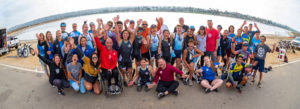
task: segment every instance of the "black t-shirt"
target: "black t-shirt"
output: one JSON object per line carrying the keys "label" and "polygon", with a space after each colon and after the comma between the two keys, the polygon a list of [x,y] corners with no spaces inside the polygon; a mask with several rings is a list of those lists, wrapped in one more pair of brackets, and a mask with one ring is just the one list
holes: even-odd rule
{"label": "black t-shirt", "polygon": [[[188,25],[184,25],[183,28],[182,32],[183,30],[183,33],[188,31],[189,27]],[[176,26],[174,29],[174,33],[178,32],[177,31]]]}

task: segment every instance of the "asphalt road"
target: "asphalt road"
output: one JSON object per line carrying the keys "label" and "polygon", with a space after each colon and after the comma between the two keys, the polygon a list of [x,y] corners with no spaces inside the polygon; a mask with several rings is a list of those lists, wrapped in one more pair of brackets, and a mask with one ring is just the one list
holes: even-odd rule
{"label": "asphalt road", "polygon": [[51,87],[46,76],[40,74],[29,72],[8,68],[1,66],[0,69],[0,108],[3,109],[90,109],[88,108],[95,109],[182,109],[186,108],[193,109],[198,109],[202,108],[211,109],[284,109],[300,109],[300,92],[299,94],[300,87],[299,82],[300,84],[300,62],[299,62],[273,69],[273,71],[264,75],[262,88],[258,88],[254,85],[249,84],[242,89],[244,93],[240,94],[234,89],[226,89],[224,85],[220,88],[218,93],[212,92],[205,95],[203,90],[199,85],[195,84],[192,87],[188,86],[184,86],[181,82],[179,87],[180,93],[178,96],[170,95],[159,100],[155,91],[153,89],[149,92],[137,92],[135,87],[125,88],[123,93],[120,95],[107,98],[102,94],[98,96],[89,93],[83,94],[77,93],[70,89],[65,89],[66,96],[61,96],[57,94],[57,89]]}

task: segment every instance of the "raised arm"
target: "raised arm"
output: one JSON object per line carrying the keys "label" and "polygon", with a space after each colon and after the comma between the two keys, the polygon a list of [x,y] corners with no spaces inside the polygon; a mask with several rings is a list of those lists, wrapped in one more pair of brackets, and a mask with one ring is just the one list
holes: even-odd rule
{"label": "raised arm", "polygon": [[97,20],[96,20],[98,24],[97,33],[97,35],[100,35],[100,31],[102,26],[104,29],[103,20],[101,18],[97,18]]}
{"label": "raised arm", "polygon": [[134,42],[135,36],[138,30],[140,23],[141,25],[142,19],[139,19],[137,23],[136,27],[133,33],[131,34],[130,41],[131,44]]}
{"label": "raised arm", "polygon": [[247,23],[247,21],[245,19],[244,21],[240,28],[239,29],[243,30],[243,28]]}
{"label": "raised arm", "polygon": [[260,31],[260,30],[257,25],[258,24],[254,23],[254,27],[258,30],[256,31]]}
{"label": "raised arm", "polygon": [[130,20],[128,19],[127,18],[124,22],[125,31],[126,30],[128,30],[128,26],[127,25]]}
{"label": "raised arm", "polygon": [[118,43],[118,47],[119,45],[120,47],[122,40],[120,36],[119,29],[117,23],[119,20],[119,14],[118,16],[113,18],[113,20],[115,24],[116,35],[116,39]]}
{"label": "raised arm", "polygon": [[35,48],[34,50],[35,54],[37,54],[38,58],[42,60],[42,61],[48,65],[54,62],[52,62],[52,61],[44,57],[43,57],[39,54],[38,53],[38,52]]}

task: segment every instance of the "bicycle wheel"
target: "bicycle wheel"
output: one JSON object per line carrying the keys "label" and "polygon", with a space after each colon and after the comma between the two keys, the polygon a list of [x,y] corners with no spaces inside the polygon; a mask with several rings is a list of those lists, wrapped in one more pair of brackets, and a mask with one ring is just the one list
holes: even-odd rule
{"label": "bicycle wheel", "polygon": [[24,57],[28,57],[29,56],[29,52],[30,52],[28,48],[25,48],[23,51],[23,55]]}
{"label": "bicycle wheel", "polygon": [[22,57],[22,48],[18,48],[17,53],[18,57]]}

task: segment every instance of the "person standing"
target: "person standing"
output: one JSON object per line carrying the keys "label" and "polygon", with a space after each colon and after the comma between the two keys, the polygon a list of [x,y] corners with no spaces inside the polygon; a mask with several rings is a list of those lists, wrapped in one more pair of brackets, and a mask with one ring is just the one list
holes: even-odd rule
{"label": "person standing", "polygon": [[208,28],[206,28],[207,37],[206,42],[206,50],[207,56],[211,57],[212,61],[215,62],[216,62],[217,50],[219,42],[219,32],[215,29],[213,28],[213,24],[212,20],[208,20],[207,22],[208,26]]}

